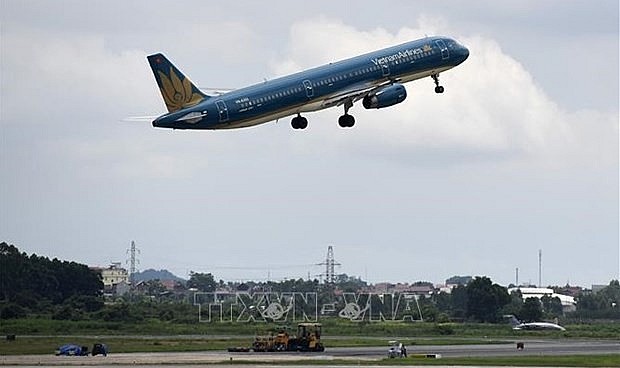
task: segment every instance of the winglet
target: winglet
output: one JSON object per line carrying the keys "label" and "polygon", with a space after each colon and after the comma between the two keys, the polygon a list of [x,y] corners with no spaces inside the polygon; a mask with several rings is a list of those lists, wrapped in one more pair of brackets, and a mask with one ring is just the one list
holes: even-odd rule
{"label": "winglet", "polygon": [[204,94],[186,77],[161,53],[157,53],[149,56],[147,58],[165,103],[169,112],[173,112],[183,108],[189,107],[197,104],[209,96]]}

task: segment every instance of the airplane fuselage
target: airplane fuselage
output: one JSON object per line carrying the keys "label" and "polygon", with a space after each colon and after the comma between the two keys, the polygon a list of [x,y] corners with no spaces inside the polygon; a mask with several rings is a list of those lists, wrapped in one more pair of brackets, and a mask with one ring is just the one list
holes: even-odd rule
{"label": "airplane fuselage", "polygon": [[229,129],[253,126],[296,114],[301,119],[300,114],[336,106],[344,105],[346,114],[355,101],[363,100],[365,108],[377,108],[390,106],[405,99],[406,93],[403,88],[402,93],[397,95],[398,89],[390,87],[418,79],[432,76],[435,80],[437,93],[443,92],[443,87],[439,86],[437,76],[441,73],[458,65],[468,58],[469,51],[453,39],[444,37],[429,37],[332,63],[229,92],[218,96],[211,96],[190,107],[185,107],[161,116],[152,122],[154,127],[181,129]]}
{"label": "airplane fuselage", "polygon": [[565,331],[566,329],[558,324],[546,322],[531,322],[529,323],[521,323],[513,327],[513,330],[554,330]]}

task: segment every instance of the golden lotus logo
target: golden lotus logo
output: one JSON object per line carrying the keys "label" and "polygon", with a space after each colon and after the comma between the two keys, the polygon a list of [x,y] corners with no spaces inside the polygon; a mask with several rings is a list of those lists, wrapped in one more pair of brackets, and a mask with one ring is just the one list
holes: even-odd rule
{"label": "golden lotus logo", "polygon": [[162,71],[157,71],[161,81],[161,92],[169,112],[177,111],[182,108],[192,106],[197,104],[203,99],[198,93],[194,93],[190,82],[186,77],[181,81],[171,67],[170,69],[170,77],[166,76]]}

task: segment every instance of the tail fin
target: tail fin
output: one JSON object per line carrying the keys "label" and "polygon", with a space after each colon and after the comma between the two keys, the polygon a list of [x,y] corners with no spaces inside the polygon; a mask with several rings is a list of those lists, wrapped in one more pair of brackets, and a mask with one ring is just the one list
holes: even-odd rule
{"label": "tail fin", "polygon": [[509,320],[510,323],[512,327],[514,327],[518,326],[521,322],[513,315],[504,315],[503,317]]}
{"label": "tail fin", "polygon": [[186,77],[162,54],[158,53],[147,57],[165,103],[169,112],[173,112],[183,108],[192,106],[197,104],[209,96],[205,95]]}

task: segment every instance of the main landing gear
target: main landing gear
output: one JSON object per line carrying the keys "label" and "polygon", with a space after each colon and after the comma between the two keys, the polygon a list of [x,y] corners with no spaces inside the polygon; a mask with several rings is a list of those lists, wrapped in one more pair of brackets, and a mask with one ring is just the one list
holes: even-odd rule
{"label": "main landing gear", "polygon": [[[344,115],[340,116],[338,120],[340,127],[345,128],[350,128],[354,126],[355,122],[355,118],[351,115],[348,114],[348,110],[353,106],[353,102],[349,99],[350,100],[345,101],[344,105],[345,111]],[[298,129],[305,129],[308,125],[308,120],[304,117],[299,114],[291,120],[291,124],[292,128],[297,130]]]}
{"label": "main landing gear", "polygon": [[436,93],[440,94],[444,92],[444,87],[439,85],[439,74],[432,74],[431,76],[434,81],[435,85],[436,85],[435,89],[435,93]]}
{"label": "main landing gear", "polygon": [[353,106],[353,101],[352,103],[351,99],[347,99],[344,104],[344,107],[345,111],[344,115],[340,116],[338,120],[340,127],[345,128],[350,128],[354,126],[355,122],[355,118],[351,115],[348,114],[348,110]]}
{"label": "main landing gear", "polygon": [[298,114],[297,116],[292,119],[291,124],[292,128],[295,129],[304,129],[306,128],[308,124],[308,120],[304,117]]}

